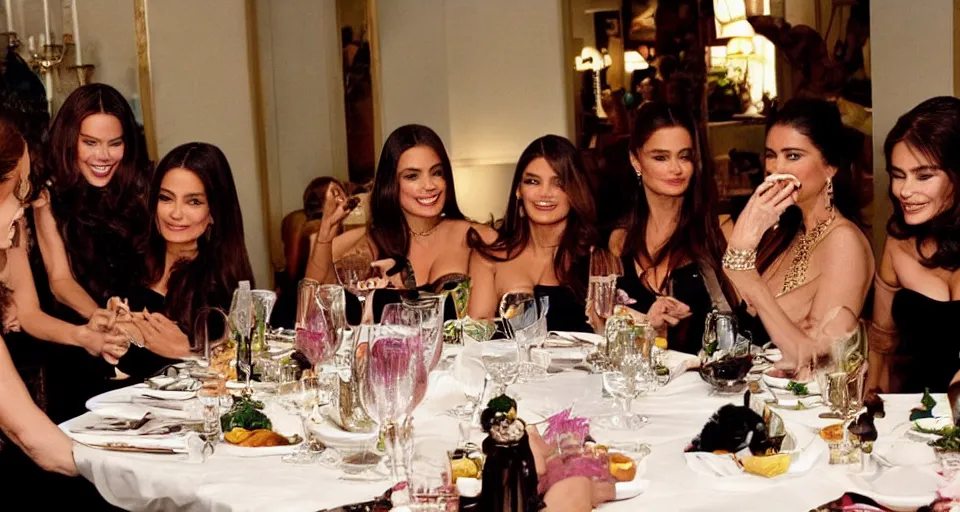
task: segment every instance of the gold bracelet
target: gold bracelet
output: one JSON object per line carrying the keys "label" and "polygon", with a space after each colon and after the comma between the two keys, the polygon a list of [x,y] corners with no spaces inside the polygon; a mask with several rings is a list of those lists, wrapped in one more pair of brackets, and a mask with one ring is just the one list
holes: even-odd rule
{"label": "gold bracelet", "polygon": [[728,247],[722,258],[722,265],[724,269],[736,271],[744,271],[756,269],[756,261],[757,253],[756,249],[737,249]]}

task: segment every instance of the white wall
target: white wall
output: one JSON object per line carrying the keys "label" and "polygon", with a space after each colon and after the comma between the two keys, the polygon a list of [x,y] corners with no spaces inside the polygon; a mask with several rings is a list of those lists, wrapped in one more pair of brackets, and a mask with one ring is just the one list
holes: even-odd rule
{"label": "white wall", "polygon": [[[332,176],[344,180],[348,179],[343,88],[342,57],[335,1],[297,0],[258,0],[257,8],[260,61],[260,76],[264,105],[270,193],[269,227],[278,233],[283,216],[302,207],[302,196],[305,188],[316,176]],[[273,254],[282,256],[282,246],[277,235]],[[274,263],[283,265],[283,260]],[[361,27],[356,26],[357,35]]]}
{"label": "white wall", "polygon": [[885,225],[891,213],[891,205],[887,197],[889,179],[882,150],[885,137],[900,116],[924,100],[936,96],[954,94],[954,69],[960,56],[954,55],[954,31],[960,28],[953,26],[953,0],[924,0],[922,9],[916,3],[897,0],[873,0],[871,4],[871,32],[874,153],[874,201],[873,236],[874,248],[879,254],[885,235]]}
{"label": "white wall", "polygon": [[269,263],[256,158],[256,145],[247,44],[246,18],[243,0],[164,0],[148,2],[148,21],[159,153],[164,154],[176,146],[190,141],[202,141],[220,146],[230,163],[241,204],[247,248],[257,283],[261,286],[268,286],[271,271]]}
{"label": "white wall", "polygon": [[479,220],[502,215],[515,163],[523,149],[537,137],[551,133],[568,136],[569,102],[566,96],[567,64],[564,60],[561,0],[483,0],[378,0],[381,72],[381,114],[384,139],[395,127],[414,122],[430,126],[443,138],[454,165],[459,204],[467,215]]}

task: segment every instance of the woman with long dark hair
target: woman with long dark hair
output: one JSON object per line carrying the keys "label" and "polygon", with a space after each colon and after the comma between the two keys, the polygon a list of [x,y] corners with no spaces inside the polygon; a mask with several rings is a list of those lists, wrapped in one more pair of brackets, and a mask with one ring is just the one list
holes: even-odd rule
{"label": "woman with long dark hair", "polygon": [[[367,254],[373,261],[391,259],[397,262],[409,262],[418,289],[436,292],[467,277],[470,249],[467,244],[467,233],[473,226],[492,239],[492,229],[468,221],[457,206],[452,167],[443,143],[434,131],[422,125],[406,125],[395,130],[387,139],[382,150],[370,198],[370,215],[365,229],[355,229],[336,237],[335,228],[349,212],[351,205],[345,198],[336,198],[328,203],[320,228],[314,236],[306,276],[321,282],[337,283],[333,262],[355,252]],[[373,314],[378,315],[383,302],[394,301],[392,294],[377,292],[374,296]],[[447,316],[455,314],[448,301]]]}
{"label": "woman with long dark hair", "polygon": [[189,353],[188,332],[192,334],[197,313],[206,307],[229,308],[233,293],[241,280],[254,281],[244,240],[242,214],[229,163],[220,149],[210,144],[195,142],[176,147],[159,162],[150,187],[149,207],[154,216],[149,225],[148,250],[146,260],[147,273],[141,287],[132,289],[127,295],[132,323],[120,325],[144,348],[134,347],[119,361],[118,368],[126,374],[141,378],[150,375],[172,359],[184,357]]}
{"label": "woman with long dark hair", "polygon": [[672,349],[694,354],[700,350],[705,318],[715,303],[725,302],[728,306],[736,296],[731,290],[725,289],[721,261],[725,243],[716,212],[715,182],[704,164],[705,147],[691,114],[683,108],[660,102],[647,102],[636,111],[630,145],[630,159],[641,185],[630,224],[627,228],[614,231],[610,238],[610,251],[621,258],[624,272],[617,285],[637,302],[629,307],[647,314],[654,328],[670,327],[667,338]]}
{"label": "woman with long dark hair", "polygon": [[953,341],[955,326],[953,321],[960,313],[960,205],[956,197],[960,181],[960,100],[952,97],[936,97],[923,102],[899,118],[885,140],[884,153],[890,178],[889,196],[893,205],[893,214],[887,225],[887,237],[875,280],[873,319],[869,334],[870,363],[869,388],[878,387],[887,392],[945,391],[953,376],[960,369],[959,346]]}
{"label": "woman with long dark hair", "polygon": [[36,234],[51,292],[56,300],[87,318],[131,279],[138,279],[143,276],[142,258],[136,245],[147,222],[144,195],[149,178],[149,164],[132,110],[118,90],[104,84],[90,84],[76,89],[64,102],[52,124],[40,169],[39,179],[49,194],[49,203],[43,198],[33,206]]}
{"label": "woman with long dark hair", "polygon": [[470,297],[469,315],[476,319],[491,319],[497,316],[498,302],[503,295],[510,292],[533,292],[536,296],[549,296],[548,328],[554,330],[592,332],[585,315],[588,283],[590,250],[597,241],[596,212],[592,187],[575,146],[567,139],[554,135],[547,135],[532,142],[520,156],[513,179],[506,216],[493,243],[485,243],[477,233],[471,233],[469,241],[475,252],[471,259],[470,272],[474,288]]}
{"label": "woman with long dark hair", "polygon": [[754,192],[733,228],[722,263],[726,274],[746,303],[748,316],[744,317],[757,344],[770,340],[783,351],[783,369],[802,364],[817,351],[815,329],[837,308],[845,307],[857,315],[861,313],[874,269],[874,259],[869,243],[858,226],[859,212],[858,195],[850,187],[851,161],[839,112],[835,105],[818,99],[792,99],[769,118],[765,146],[765,170],[770,176]]}

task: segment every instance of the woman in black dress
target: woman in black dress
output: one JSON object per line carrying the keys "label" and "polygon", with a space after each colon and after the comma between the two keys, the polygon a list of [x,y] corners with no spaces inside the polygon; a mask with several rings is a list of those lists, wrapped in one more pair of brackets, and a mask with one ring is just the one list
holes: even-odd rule
{"label": "woman in black dress", "polygon": [[[408,261],[413,273],[409,283],[394,283],[401,286],[436,293],[441,292],[448,286],[463,282],[467,276],[470,250],[467,244],[467,233],[472,228],[479,230],[488,240],[494,237],[493,229],[466,220],[457,203],[452,167],[443,143],[434,131],[423,125],[406,125],[395,130],[385,141],[378,165],[370,198],[370,210],[367,226],[337,235],[337,228],[349,211],[346,198],[327,194],[321,225],[311,237],[310,259],[307,265],[306,277],[325,283],[338,283],[333,263],[351,254],[362,254],[371,260]],[[401,301],[397,290],[376,290],[371,301],[374,319],[378,319],[384,304]],[[359,323],[359,308],[356,300],[348,299],[347,312],[350,323]],[[447,300],[445,310],[446,318],[456,318],[452,300]],[[385,284],[384,279],[372,279],[381,286]]]}
{"label": "woman in black dress", "polygon": [[547,135],[532,142],[520,156],[513,179],[506,216],[493,243],[484,243],[479,233],[471,232],[468,239],[475,253],[471,256],[470,275],[473,286],[469,307],[469,315],[475,319],[491,319],[496,317],[500,298],[510,292],[525,292],[550,297],[547,321],[549,330],[592,332],[585,314],[588,282],[590,249],[597,242],[596,211],[592,187],[576,148],[568,139],[554,135]]}
{"label": "woman in black dress", "polygon": [[149,228],[146,278],[126,294],[132,314],[132,323],[120,324],[143,348],[133,345],[117,366],[121,372],[139,379],[149,376],[173,360],[188,355],[190,343],[187,332],[192,334],[196,314],[205,307],[229,308],[234,290],[242,280],[254,281],[244,240],[242,216],[232,174],[225,155],[215,146],[203,143],[188,143],[175,148],[159,162],[149,192],[149,207],[154,216]]}
{"label": "woman in black dress", "polygon": [[[35,179],[39,194],[28,217],[32,241],[39,249],[30,253],[30,264],[36,284],[37,300],[43,310],[73,324],[84,324],[109,298],[143,277],[144,271],[141,243],[148,223],[145,194],[150,174],[150,167],[141,135],[130,106],[117,90],[105,84],[89,84],[76,89],[67,97],[52,123]],[[84,401],[109,388],[107,380],[115,376],[113,368],[79,347],[44,346],[48,356],[47,369],[48,412],[55,421],[62,421],[85,412]]]}
{"label": "woman in black dress", "polygon": [[700,350],[705,318],[714,305],[729,310],[735,296],[725,282],[720,262],[725,244],[717,216],[715,182],[703,160],[707,152],[690,113],[681,107],[659,102],[647,102],[637,110],[630,145],[630,159],[641,185],[631,221],[626,228],[615,230],[610,236],[610,251],[621,258],[624,272],[617,286],[637,302],[630,308],[646,314],[654,328],[662,330],[669,326],[667,337],[670,349],[695,354]]}
{"label": "woman in black dress", "polygon": [[946,391],[951,379],[960,367],[960,344],[956,344],[956,319],[960,313],[960,205],[956,197],[960,181],[960,100],[953,97],[936,97],[923,102],[901,117],[885,139],[884,152],[890,177],[889,195],[893,206],[893,214],[887,225],[888,235],[874,282],[875,286],[873,320],[869,334],[870,364],[868,388],[879,387],[887,392],[923,392],[926,387],[935,392]]}

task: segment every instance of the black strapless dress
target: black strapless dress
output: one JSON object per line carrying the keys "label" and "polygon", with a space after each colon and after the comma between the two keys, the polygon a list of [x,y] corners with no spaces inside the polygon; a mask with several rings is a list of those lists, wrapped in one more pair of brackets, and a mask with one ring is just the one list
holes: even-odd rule
{"label": "black strapless dress", "polygon": [[[466,274],[456,273],[450,273],[442,276],[430,283],[420,286],[416,290],[427,293],[442,293],[449,292],[470,278]],[[373,302],[372,306],[375,324],[379,322],[383,309],[387,304],[398,303],[402,302],[402,295],[406,291],[391,289],[376,290],[372,297]],[[358,298],[350,292],[345,292],[346,298],[346,312],[348,323],[352,325],[359,325],[362,315],[362,308]],[[444,309],[444,321],[457,319],[456,308],[452,296],[448,293],[445,300]]]}
{"label": "black strapless dress", "polygon": [[[691,316],[668,330],[668,345],[670,349],[690,354],[698,354],[702,346],[705,316],[713,309],[713,302],[698,265],[692,262],[671,271],[669,278],[673,280],[672,296],[691,308]],[[642,313],[647,313],[659,295],[651,291],[643,282],[637,273],[635,264],[630,257],[621,257],[624,273],[617,281],[617,286],[637,302],[629,307]]]}
{"label": "black strapless dress", "polygon": [[559,285],[550,286],[546,285],[535,285],[533,294],[538,298],[546,296],[549,300],[549,308],[547,314],[547,328],[551,331],[587,332],[594,332],[588,321],[585,311],[586,304],[578,298],[570,287]]}
{"label": "black strapless dress", "polygon": [[903,376],[902,393],[922,393],[926,387],[932,392],[946,392],[949,384],[955,374],[960,368],[960,344],[956,340],[956,325],[953,320],[960,317],[960,300],[940,301],[932,299],[918,292],[903,288],[895,293],[892,305],[892,316],[900,337],[900,342],[897,354],[903,357],[905,363],[895,368],[893,372]]}

